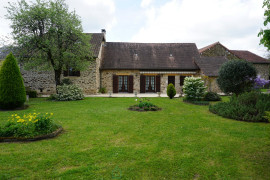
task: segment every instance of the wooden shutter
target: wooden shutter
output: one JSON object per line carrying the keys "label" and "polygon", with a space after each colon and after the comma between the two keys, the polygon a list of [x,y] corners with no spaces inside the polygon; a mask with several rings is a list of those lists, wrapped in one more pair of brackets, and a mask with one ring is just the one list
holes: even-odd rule
{"label": "wooden shutter", "polygon": [[128,86],[128,91],[129,93],[133,93],[133,77],[134,76],[130,75],[128,81],[129,85]]}
{"label": "wooden shutter", "polygon": [[117,75],[113,75],[113,93],[118,93],[118,76]]}
{"label": "wooden shutter", "polygon": [[159,75],[157,76],[156,77],[156,92],[160,92],[160,75]]}
{"label": "wooden shutter", "polygon": [[140,77],[140,93],[145,93],[145,77],[146,76],[142,75]]}

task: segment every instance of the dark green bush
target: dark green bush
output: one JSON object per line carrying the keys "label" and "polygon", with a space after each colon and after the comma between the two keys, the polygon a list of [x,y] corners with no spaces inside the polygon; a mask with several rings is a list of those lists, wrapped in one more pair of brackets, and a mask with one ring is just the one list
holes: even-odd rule
{"label": "dark green bush", "polygon": [[176,95],[176,91],[174,86],[171,82],[167,87],[167,94],[170,99],[171,99]]}
{"label": "dark green bush", "polygon": [[30,89],[32,88],[26,87],[25,86],[26,94],[27,95],[31,98],[36,98],[37,96],[37,91]]}
{"label": "dark green bush", "polygon": [[209,108],[210,111],[224,117],[233,119],[237,120],[253,122],[268,122],[267,118],[265,118],[265,112],[270,110],[270,95],[257,92],[247,92],[237,96],[235,95],[231,97],[230,101],[228,102],[224,102],[218,103],[214,105],[210,105]]}
{"label": "dark green bush", "polygon": [[60,84],[61,85],[72,85],[73,83],[69,78],[66,78],[62,79],[62,80]]}
{"label": "dark green bush", "polygon": [[220,101],[221,99],[220,95],[216,94],[218,93],[212,92],[207,92],[204,97],[204,101]]}
{"label": "dark green bush", "polygon": [[23,106],[23,105],[26,100],[26,94],[22,76],[21,75],[19,68],[15,59],[11,52],[6,58],[1,68],[0,73],[0,109],[14,109]]}
{"label": "dark green bush", "polygon": [[107,91],[105,87],[103,87],[99,89],[99,92],[103,94],[107,93]]}
{"label": "dark green bush", "polygon": [[257,72],[256,71],[255,67],[250,63],[246,61],[242,60],[230,60],[222,65],[219,71],[219,76],[217,79],[218,84],[221,90],[225,93],[234,93],[238,95],[244,92],[249,91],[253,88],[254,80],[256,77]]}

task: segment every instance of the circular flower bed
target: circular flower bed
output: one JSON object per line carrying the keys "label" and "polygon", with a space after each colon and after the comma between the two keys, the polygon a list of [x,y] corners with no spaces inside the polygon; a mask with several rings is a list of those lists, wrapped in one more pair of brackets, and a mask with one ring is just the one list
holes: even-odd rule
{"label": "circular flower bed", "polygon": [[[158,111],[162,109],[157,106],[151,103],[149,99],[145,98],[139,98],[139,103],[135,105],[129,107],[128,109],[132,111],[141,111],[139,112],[146,111]],[[136,98],[135,101],[138,101]]]}
{"label": "circular flower bed", "polygon": [[52,119],[53,113],[43,113],[45,114],[37,113],[28,113],[30,114],[25,114],[21,116],[17,114],[12,114],[4,126],[0,126],[0,142],[4,142],[25,141],[31,141],[38,140],[55,137],[56,136],[63,131],[62,127],[54,123]]}

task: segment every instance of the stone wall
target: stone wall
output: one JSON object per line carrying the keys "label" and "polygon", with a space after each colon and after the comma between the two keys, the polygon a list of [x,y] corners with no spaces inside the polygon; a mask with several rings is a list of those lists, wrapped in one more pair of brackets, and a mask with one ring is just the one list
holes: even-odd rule
{"label": "stone wall", "polygon": [[211,48],[207,50],[202,53],[201,52],[201,56],[210,57],[214,57],[218,56],[222,57],[226,56],[225,57],[230,60],[235,59],[240,59],[238,58],[233,54],[231,54],[226,48],[225,49],[222,45],[218,44],[216,45]]}
{"label": "stone wall", "polygon": [[133,77],[133,92],[136,93],[134,92],[140,93],[140,72],[137,70],[102,70],[101,73],[101,83],[102,81],[101,87],[106,88],[107,92],[109,93],[113,93],[113,75],[132,75]]}
{"label": "stone wall", "polygon": [[206,91],[211,92],[221,93],[222,92],[219,87],[217,81],[217,77],[209,77],[203,76],[202,80],[203,79],[205,83],[206,88],[207,87]]}
{"label": "stone wall", "polygon": [[[21,73],[23,77],[25,86],[29,87],[34,90],[35,90],[40,94],[44,94],[48,95],[51,94],[56,93],[55,83],[54,76],[54,72],[52,71],[28,71],[24,70],[21,66]],[[80,75],[79,77],[75,76],[71,76],[65,77],[61,76],[61,79],[65,78],[69,78],[72,82],[82,89],[83,93],[86,94],[95,94],[98,92],[99,88],[100,81],[99,78],[100,77],[99,72],[99,67],[96,66],[100,64],[100,61],[98,57],[96,60],[91,62],[88,69],[84,71],[81,71]]]}
{"label": "stone wall", "polygon": [[257,71],[258,75],[262,76],[260,77],[265,79],[268,80],[269,78],[269,73],[270,65],[268,64],[254,64],[255,67]]}
{"label": "stone wall", "polygon": [[[109,94],[113,92],[113,75],[132,75],[134,78],[133,83],[133,91],[139,93],[140,93],[140,75],[141,75],[139,70],[102,70],[101,75],[102,87],[106,88]],[[160,74],[161,78],[160,82],[161,86],[161,93],[167,93],[168,80],[168,76],[175,76],[175,85],[176,91],[178,94],[182,92],[182,87],[180,87],[180,75],[174,75],[164,74]]]}

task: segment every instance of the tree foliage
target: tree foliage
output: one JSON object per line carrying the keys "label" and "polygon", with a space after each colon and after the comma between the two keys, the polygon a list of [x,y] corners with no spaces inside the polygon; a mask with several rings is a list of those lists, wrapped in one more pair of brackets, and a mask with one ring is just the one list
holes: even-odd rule
{"label": "tree foliage", "polygon": [[174,86],[171,82],[167,87],[167,94],[170,99],[171,99],[176,95],[176,91]]}
{"label": "tree foliage", "polygon": [[69,66],[76,70],[83,70],[89,62],[89,57],[91,57],[90,48],[90,36],[83,33],[80,19],[75,12],[69,12],[68,7],[64,0],[37,0],[28,4],[25,0],[21,0],[17,3],[9,3],[9,7],[6,7],[8,12],[6,16],[11,22],[12,34],[15,42],[16,54],[26,69],[30,69],[38,67],[45,69],[53,69],[55,74],[55,79],[56,85],[60,85],[60,78],[62,71],[66,69]]}
{"label": "tree foliage", "polygon": [[221,90],[225,93],[234,93],[238,95],[246,91],[250,91],[252,89],[254,82],[255,77],[256,79],[256,74],[257,74],[256,70],[252,64],[246,61],[242,60],[230,60],[222,65],[219,72],[219,76],[217,80],[219,86]]}
{"label": "tree foliage", "polygon": [[22,77],[19,68],[15,59],[11,52],[6,58],[1,68],[0,73],[0,109],[14,109],[23,105],[26,100],[26,94]]}
{"label": "tree foliage", "polygon": [[206,86],[205,88],[203,80],[199,77],[186,77],[184,81],[183,91],[185,94],[185,100],[192,101],[198,101],[202,100],[205,92]]}
{"label": "tree foliage", "polygon": [[[260,42],[260,44],[264,45],[268,50],[269,52],[270,50],[270,29],[266,28],[267,29],[260,29],[262,30],[258,33],[258,37],[261,37]],[[264,0],[263,4],[263,8],[265,8],[264,17],[265,15],[264,26],[267,27],[267,26],[270,22],[270,0]]]}

